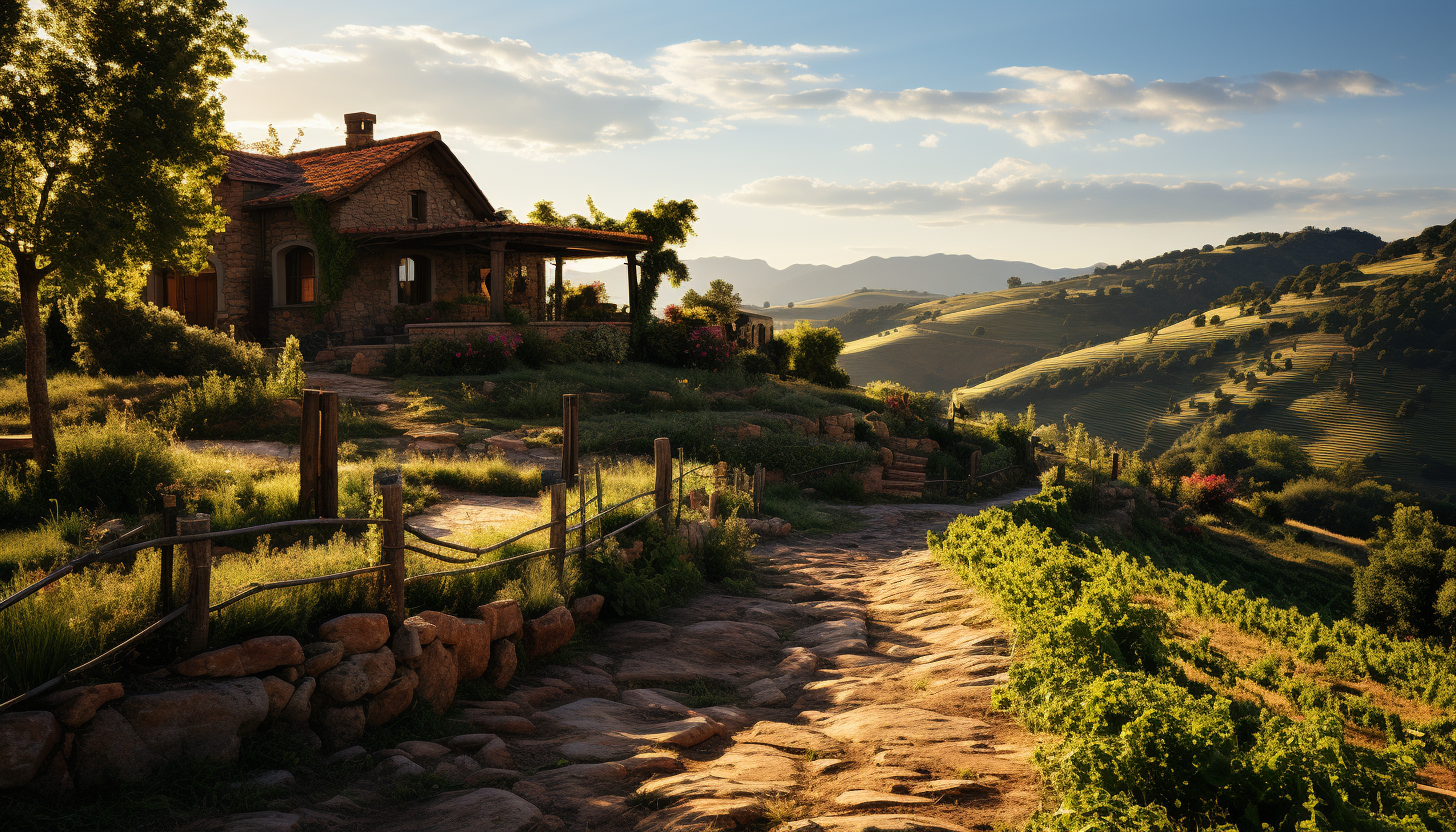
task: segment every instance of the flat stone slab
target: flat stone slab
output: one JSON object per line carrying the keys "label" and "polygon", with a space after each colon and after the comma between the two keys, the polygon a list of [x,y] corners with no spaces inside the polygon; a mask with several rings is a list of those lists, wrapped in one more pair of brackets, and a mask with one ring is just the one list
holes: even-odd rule
{"label": "flat stone slab", "polygon": [[907,814],[876,814],[872,815],[826,816],[792,822],[778,827],[776,832],[969,832],[967,828],[950,822],[931,817]]}
{"label": "flat stone slab", "polygon": [[916,743],[935,743],[971,739],[983,735],[988,727],[986,723],[969,717],[948,716],[920,708],[888,705],[867,705],[825,720],[822,724],[822,730],[826,735],[845,742],[879,742],[900,740]]}
{"label": "flat stone slab", "polygon": [[844,792],[835,798],[836,804],[857,808],[863,808],[887,806],[899,806],[932,803],[930,798],[908,795],[895,794],[871,790],[860,789]]}
{"label": "flat stone slab", "polygon": [[822,733],[805,728],[777,722],[760,722],[749,731],[739,737],[737,741],[770,746],[779,749],[796,753],[811,751],[819,752],[838,747],[838,743],[831,738]]}
{"label": "flat stone slab", "polygon": [[603,762],[620,759],[660,744],[692,747],[718,735],[720,726],[712,720],[699,716],[668,722],[648,722],[653,713],[644,709],[603,699],[589,698],[575,701],[543,713],[539,716],[553,725],[587,733],[561,746],[560,753],[567,759],[589,762]]}
{"label": "flat stone slab", "polygon": [[639,825],[638,829],[705,830],[714,830],[746,825],[758,820],[766,814],[763,802],[756,798],[730,798],[690,800],[652,814]]}

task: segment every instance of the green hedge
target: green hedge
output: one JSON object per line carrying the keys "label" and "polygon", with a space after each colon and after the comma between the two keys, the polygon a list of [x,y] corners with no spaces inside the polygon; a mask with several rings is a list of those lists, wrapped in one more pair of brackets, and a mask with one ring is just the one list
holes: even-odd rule
{"label": "green hedge", "polygon": [[109,297],[89,295],[79,299],[69,322],[72,334],[81,345],[75,357],[77,363],[88,372],[125,376],[137,374],[176,376],[201,376],[212,370],[236,378],[261,376],[267,369],[265,354],[260,345],[235,339],[224,333],[188,325],[180,314],[171,309]]}

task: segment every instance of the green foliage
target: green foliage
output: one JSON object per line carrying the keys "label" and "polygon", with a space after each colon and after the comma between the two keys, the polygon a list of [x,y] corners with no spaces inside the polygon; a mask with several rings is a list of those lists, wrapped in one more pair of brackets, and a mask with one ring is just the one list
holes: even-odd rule
{"label": "green foliage", "polygon": [[680,305],[685,312],[697,312],[710,324],[722,326],[726,332],[732,332],[740,312],[742,299],[734,290],[732,285],[720,279],[716,279],[710,282],[709,290],[701,296],[695,290],[689,289],[682,297]]}
{"label": "green foliage", "polygon": [[1333,531],[1339,534],[1368,537],[1375,533],[1379,518],[1390,516],[1400,502],[1415,503],[1415,495],[1395,491],[1390,486],[1367,480],[1346,484],[1319,477],[1311,477],[1289,482],[1277,496],[1286,517]]}
{"label": "green foliage", "polygon": [[178,468],[178,460],[166,437],[146,423],[118,413],[101,425],[82,426],[60,434],[55,479],[58,494],[65,505],[91,509],[143,513],[157,498],[159,486],[173,482]]}
{"label": "green foliage", "polygon": [[[588,592],[603,594],[611,614],[623,618],[653,618],[666,609],[683,601],[701,586],[702,576],[692,564],[686,541],[669,533],[660,521],[653,519],[639,525],[620,536],[628,539],[611,538],[606,546],[592,553],[585,564]],[[620,519],[608,518],[608,527],[625,525],[629,518],[624,514]],[[629,552],[639,539],[643,544],[640,555],[632,556]]]}
{"label": "green foliage", "polygon": [[795,375],[816,384],[832,387],[848,387],[849,376],[837,366],[837,358],[845,345],[837,329],[814,327],[804,320],[799,320],[794,329],[777,336],[790,344],[789,370]]}
{"label": "green foliage", "polygon": [[[1167,661],[1170,651],[1164,613],[1134,600],[1143,592],[1169,593],[1186,604],[1189,589],[1236,606],[1248,600],[1181,575],[1140,564],[1122,552],[1072,543],[1007,511],[993,508],[952,523],[943,537],[932,535],[931,544],[991,595],[1017,630],[1019,659],[996,702],[1015,711],[1034,730],[1062,734],[1063,740],[1038,752],[1036,759],[1062,803],[1058,810],[1039,813],[1031,823],[1037,829],[1315,829],[1408,830],[1446,827],[1414,789],[1414,772],[1423,762],[1420,748],[1396,741],[1381,751],[1365,751],[1346,743],[1338,716],[1312,709],[1301,722],[1211,692],[1190,682]],[[1038,499],[1035,513],[1066,512],[1065,492],[1055,489]],[[1304,825],[1311,816],[1325,819],[1322,827]]]}
{"label": "green foliage", "polygon": [[629,350],[628,338],[618,328],[607,326],[598,326],[585,331],[570,331],[560,339],[557,346],[556,357],[559,363],[580,362],[619,364],[627,359]]}
{"label": "green foliage", "polygon": [[76,339],[81,345],[76,356],[77,363],[88,372],[118,375],[144,374],[175,376],[199,376],[212,371],[237,378],[261,376],[268,364],[260,345],[234,339],[225,333],[188,325],[180,314],[173,309],[90,293],[78,300],[69,323]]}
{"label": "green foliage", "polygon": [[1362,621],[1398,636],[1436,636],[1449,645],[1456,637],[1456,528],[1439,523],[1432,513],[1412,506],[1401,505],[1396,508],[1389,528],[1382,528],[1371,544],[1369,566],[1357,569],[1354,583],[1356,616]]}
{"label": "green foliage", "polygon": [[322,322],[324,313],[340,300],[350,281],[358,270],[356,249],[353,241],[334,227],[328,208],[320,198],[310,192],[294,197],[291,203],[295,215],[307,227],[317,252],[317,290],[314,305],[315,319]]}
{"label": "green foliage", "polygon": [[705,578],[710,581],[718,582],[735,578],[740,580],[752,577],[752,571],[747,560],[747,554],[756,544],[758,539],[738,517],[736,510],[708,531],[701,551],[698,555],[698,563]]}
{"label": "green foliage", "polygon": [[276,401],[267,381],[251,377],[237,379],[211,371],[165,402],[158,414],[159,423],[185,438],[238,438],[250,434],[267,420]]}

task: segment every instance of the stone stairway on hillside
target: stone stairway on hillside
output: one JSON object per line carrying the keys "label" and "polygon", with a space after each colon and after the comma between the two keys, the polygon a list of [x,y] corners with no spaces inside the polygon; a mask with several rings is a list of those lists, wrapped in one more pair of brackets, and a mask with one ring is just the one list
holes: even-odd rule
{"label": "stone stairway on hillside", "polygon": [[882,488],[884,493],[905,497],[918,497],[922,495],[925,486],[926,476],[925,467],[929,458],[896,451],[891,465],[885,468],[882,479]]}

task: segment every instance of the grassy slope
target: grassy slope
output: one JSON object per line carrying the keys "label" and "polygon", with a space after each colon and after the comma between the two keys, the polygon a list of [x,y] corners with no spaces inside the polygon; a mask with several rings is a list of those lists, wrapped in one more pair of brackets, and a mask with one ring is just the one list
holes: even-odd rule
{"label": "grassy slope", "polygon": [[[1020,411],[1032,403],[1043,420],[1067,418],[1124,447],[1158,453],[1170,446],[1177,437],[1208,418],[1190,405],[1194,398],[1209,401],[1215,386],[1242,407],[1261,397],[1273,400],[1275,408],[1249,422],[1250,429],[1267,428],[1299,438],[1317,464],[1329,466],[1377,452],[1384,459],[1380,474],[1399,477],[1412,485],[1442,487],[1420,479],[1419,451],[1446,461],[1456,460],[1456,436],[1447,428],[1451,416],[1447,399],[1438,394],[1435,402],[1408,419],[1395,419],[1395,410],[1423,384],[1449,388],[1434,371],[1410,370],[1395,362],[1380,362],[1362,354],[1355,366],[1358,395],[1353,402],[1337,389],[1338,381],[1351,373],[1350,348],[1339,335],[1309,333],[1272,339],[1267,346],[1293,361],[1293,370],[1260,377],[1254,391],[1228,381],[1227,370],[1250,371],[1259,363],[1263,346],[1246,354],[1226,353],[1197,369],[1161,374],[1153,379],[1121,378],[1099,387],[1074,387],[1003,398],[995,394],[1044,372],[1127,356],[1155,357],[1167,350],[1207,347],[1215,338],[1234,337],[1255,327],[1329,305],[1326,299],[1285,298],[1268,315],[1237,317],[1236,306],[1209,310],[1226,319],[1224,325],[1198,328],[1186,321],[1164,328],[1150,343],[1145,336],[1130,337],[1041,361],[957,393],[986,401],[989,408]],[[1184,404],[1183,414],[1166,413],[1170,396]],[[1332,353],[1343,356],[1328,370]]]}
{"label": "grassy slope", "polygon": [[932,302],[944,296],[919,292],[888,290],[874,290],[867,292],[856,292],[795,302],[793,308],[782,306],[756,310],[782,321],[807,320],[818,323],[847,313],[853,310],[920,301]]}

